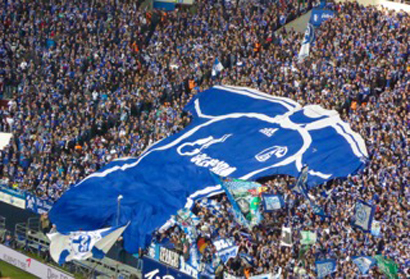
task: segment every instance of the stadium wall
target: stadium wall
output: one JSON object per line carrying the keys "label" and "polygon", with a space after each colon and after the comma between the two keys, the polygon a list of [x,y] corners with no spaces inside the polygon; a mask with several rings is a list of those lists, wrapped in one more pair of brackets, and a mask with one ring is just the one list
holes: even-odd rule
{"label": "stadium wall", "polygon": [[29,220],[27,219],[38,216],[34,213],[28,210],[26,210],[22,209],[10,204],[0,201],[0,216],[2,216],[6,218],[6,229],[10,231],[10,232],[14,232],[15,226],[18,223],[25,223]]}
{"label": "stadium wall", "polygon": [[376,4],[386,8],[398,11],[403,10],[409,13],[410,13],[410,5],[408,4],[404,4],[390,1],[384,0],[374,0],[378,3]]}
{"label": "stadium wall", "polygon": [[[357,2],[364,5],[364,6],[375,5],[380,7],[378,8],[387,8],[393,10],[398,11],[402,10],[407,12],[410,13],[410,5],[408,4],[399,3],[391,1],[385,0],[357,0]],[[355,2],[356,0],[355,1],[349,0],[338,0],[335,2]]]}

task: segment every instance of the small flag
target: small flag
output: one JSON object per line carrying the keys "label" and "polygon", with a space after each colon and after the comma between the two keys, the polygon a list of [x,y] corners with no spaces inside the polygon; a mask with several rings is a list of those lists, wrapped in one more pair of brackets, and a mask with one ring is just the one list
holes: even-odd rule
{"label": "small flag", "polygon": [[242,225],[247,227],[248,229],[252,229],[254,226],[259,224],[262,219],[262,216],[259,209],[260,207],[260,200],[259,196],[254,197],[250,190],[255,190],[262,186],[258,183],[239,179],[216,177],[218,176],[214,175],[217,183],[220,183],[222,188],[225,192],[229,200],[232,205],[234,216],[237,222]]}
{"label": "small flag", "polygon": [[246,266],[251,267],[254,265],[255,261],[254,257],[253,257],[248,254],[244,253],[240,253],[239,256],[242,260]]}
{"label": "small flag", "polygon": [[325,218],[329,218],[332,216],[327,215],[321,207],[313,202],[312,200],[309,200],[312,210],[314,214]]}
{"label": "small flag", "polygon": [[376,264],[376,260],[370,257],[366,256],[359,256],[355,257],[352,257],[353,262],[357,265],[362,274],[367,274],[369,270],[372,266]]}
{"label": "small flag", "polygon": [[308,23],[305,33],[304,37],[298,57],[299,61],[301,61],[305,58],[309,56],[310,50],[310,46],[313,41],[314,41],[315,37],[314,30],[314,26],[310,23]]}
{"label": "small flag", "polygon": [[300,241],[302,245],[311,245],[315,243],[316,243],[317,235],[315,232],[307,231],[301,231],[301,241]]}
{"label": "small flag", "polygon": [[381,226],[381,222],[374,220],[373,221],[371,227],[371,234],[374,236],[378,237],[380,236]]}
{"label": "small flag", "polygon": [[371,230],[375,209],[374,207],[364,202],[365,201],[358,200],[356,203],[355,209],[355,213],[354,217],[353,226],[357,227],[365,232],[370,232]]}
{"label": "small flag", "polygon": [[308,166],[304,166],[301,171],[298,178],[296,183],[294,187],[293,185],[292,191],[293,191],[301,195],[307,199],[308,200],[312,199],[311,198],[308,193],[308,189],[306,184],[308,179],[308,173],[309,169]]}
{"label": "small flag", "polygon": [[292,242],[292,235],[291,228],[289,227],[282,227],[281,240],[280,245],[282,246],[291,247],[293,245]]}
{"label": "small flag", "polygon": [[205,238],[200,238],[199,240],[198,238],[197,245],[198,249],[201,254],[203,253],[205,249],[208,245],[206,242]]}
{"label": "small flag", "polygon": [[91,257],[98,258],[103,258],[105,255],[115,243],[129,224],[124,226],[107,228],[93,231],[83,231],[71,232],[70,234],[66,235],[58,233],[51,233],[46,235],[51,240],[50,248],[50,255],[54,261],[61,265],[68,261],[75,260],[84,260]]}
{"label": "small flag", "polygon": [[332,259],[325,259],[327,260],[316,261],[315,263],[316,267],[316,271],[318,278],[323,278],[335,272],[336,270],[336,260]]}
{"label": "small flag", "polygon": [[219,60],[220,59],[216,58],[213,65],[212,69],[212,73],[211,73],[213,77],[218,75],[224,68],[222,64]]}
{"label": "small flag", "polygon": [[236,246],[233,240],[234,239],[230,239],[226,238],[224,239],[220,239],[213,241],[213,243],[215,247],[217,252],[216,255],[225,263],[227,263],[230,258],[235,258],[237,255],[239,250],[239,246]]}
{"label": "small flag", "polygon": [[393,260],[385,258],[385,257],[381,255],[377,255],[373,257],[377,262],[378,267],[379,267],[384,274],[390,279],[394,279],[399,278],[398,275],[398,267],[396,263]]}
{"label": "small flag", "polygon": [[305,256],[306,254],[309,250],[311,246],[307,245],[302,245],[299,251],[298,257],[298,261],[301,261],[302,264],[305,268]]}
{"label": "small flag", "polygon": [[263,193],[262,196],[263,204],[265,212],[271,212],[275,210],[278,210],[284,207],[284,201],[282,196],[281,195],[267,194]]}

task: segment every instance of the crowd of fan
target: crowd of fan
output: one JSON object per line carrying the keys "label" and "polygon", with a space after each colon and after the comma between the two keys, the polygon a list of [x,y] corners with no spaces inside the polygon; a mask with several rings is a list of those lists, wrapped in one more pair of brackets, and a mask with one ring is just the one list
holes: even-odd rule
{"label": "crowd of fan", "polygon": [[[249,269],[238,256],[218,271],[221,277],[224,270],[233,275],[275,274],[282,268],[284,278],[297,278],[301,272],[306,272],[306,277],[315,277],[314,266],[315,259],[337,258],[338,262],[336,278],[357,278],[361,272],[351,260],[352,256],[381,254],[394,260],[400,266],[402,279],[409,276],[410,238],[410,192],[409,188],[410,136],[409,101],[410,83],[410,19],[408,14],[360,6],[353,3],[334,6],[339,16],[326,22],[316,32],[316,39],[309,58],[300,64],[296,62],[302,36],[292,31],[282,31],[277,36],[260,32],[247,31],[246,24],[234,17],[229,17],[233,22],[219,40],[213,37],[210,49],[205,47],[204,52],[217,50],[217,55],[225,68],[215,82],[252,87],[271,94],[292,98],[302,104],[318,104],[330,109],[337,109],[345,120],[365,138],[371,158],[363,172],[344,181],[334,181],[312,191],[317,201],[331,218],[324,219],[314,215],[303,199],[294,195],[287,187],[294,182],[291,178],[277,178],[267,184],[271,191],[285,195],[286,209],[272,213],[265,213],[263,223],[252,231],[251,237],[237,233],[246,230],[234,221],[230,204],[225,197],[218,197],[221,220],[206,208],[199,205],[194,209],[201,221],[195,228],[201,237],[206,237],[209,244],[201,259],[210,262],[215,250],[211,241],[219,237],[233,237],[241,250],[256,259],[256,265]],[[382,226],[380,238],[351,227],[353,209],[357,199],[366,200],[376,207],[375,219],[381,222]],[[306,256],[306,269],[298,269],[300,230],[312,231],[318,233],[318,239]],[[188,235],[176,225],[158,238],[168,238],[183,255],[190,246]],[[186,45],[188,57],[202,57],[201,47],[209,45],[205,36],[198,38],[193,35],[191,44]],[[281,226],[292,227],[294,245],[290,248],[280,246]],[[175,41],[167,27],[162,33],[154,36],[154,40],[169,37],[171,46]],[[383,274],[376,268],[371,268],[370,277],[379,278]],[[188,25],[178,30],[185,37],[192,33]],[[206,21],[193,18],[194,23],[207,24],[214,22],[212,16]],[[324,198],[321,193],[334,189],[330,197]],[[201,83],[202,71],[195,71],[195,77]],[[190,68],[196,69],[194,60]]]}
{"label": "crowd of fan", "polygon": [[[312,6],[312,0],[298,6],[297,0],[274,2],[267,0],[256,3],[244,3],[240,10],[220,9],[208,1],[197,1],[198,14],[191,17],[187,11],[174,12],[168,14],[159,12],[147,13],[138,2],[131,1],[118,3],[114,1],[96,1],[93,6],[87,1],[3,1],[0,5],[0,13],[2,17],[0,54],[2,66],[0,73],[0,87],[5,95],[11,95],[8,108],[0,111],[0,130],[13,133],[13,140],[0,154],[1,174],[3,183],[35,192],[38,196],[55,200],[69,187],[115,158],[139,155],[148,145],[181,129],[189,121],[182,112],[183,106],[200,83],[204,87],[210,86],[210,71],[218,46],[213,44],[219,41],[225,29],[236,28],[246,20],[248,26],[259,31],[259,21],[265,22],[265,31],[259,35],[270,34],[287,21],[292,19]],[[226,20],[235,14],[235,23],[230,19],[231,28]],[[253,45],[256,39],[253,34],[248,44]]]}
{"label": "crowd of fan", "polygon": [[[117,3],[107,0],[97,2],[94,7],[84,1],[5,1],[0,4],[3,24],[0,28],[2,41],[0,46],[2,87],[4,94],[14,93],[7,109],[1,111],[0,130],[13,133],[13,142],[0,153],[1,174],[3,181],[11,186],[36,192],[38,196],[56,199],[70,186],[115,158],[126,156],[138,156],[146,146],[183,128],[190,120],[181,110],[192,95],[215,84],[223,84],[252,87],[276,96],[284,96],[304,104],[318,104],[329,109],[337,109],[343,118],[365,139],[371,159],[363,172],[344,181],[335,181],[311,191],[332,218],[323,220],[312,214],[309,207],[288,190],[287,186],[292,179],[281,177],[267,183],[270,191],[279,191],[285,196],[286,210],[265,214],[263,223],[253,231],[251,240],[235,234],[237,243],[257,260],[257,265],[246,272],[259,275],[280,266],[288,279],[292,277],[300,247],[297,243],[300,229],[318,232],[318,241],[307,254],[306,273],[313,275],[314,257],[338,259],[337,277],[353,278],[360,272],[348,258],[360,253],[371,255],[380,253],[394,259],[402,270],[406,270],[406,261],[410,256],[410,215],[409,165],[410,159],[410,62],[410,18],[408,14],[360,6],[356,3],[333,4],[337,17],[324,23],[316,32],[316,40],[309,56],[302,64],[297,61],[302,35],[291,30],[276,31],[283,23],[316,4],[311,1],[243,1],[231,4],[226,1],[197,1],[194,15],[184,10],[166,13],[147,13],[136,3]],[[349,222],[357,197],[372,203],[377,207],[376,220],[382,221],[382,237],[376,238],[351,228]],[[233,235],[239,228],[232,218],[221,221],[209,215],[205,208],[197,207],[204,219],[206,233],[212,236],[220,234]],[[295,244],[292,248],[278,247],[281,225],[292,226]],[[210,73],[216,56],[226,68],[215,78]],[[232,262],[225,268],[237,276],[243,272],[243,265]],[[335,189],[329,198],[321,198],[322,188]],[[228,216],[229,203],[222,198],[222,212]],[[183,237],[179,231],[174,241],[179,242]],[[371,269],[374,276],[380,275],[376,269]]]}

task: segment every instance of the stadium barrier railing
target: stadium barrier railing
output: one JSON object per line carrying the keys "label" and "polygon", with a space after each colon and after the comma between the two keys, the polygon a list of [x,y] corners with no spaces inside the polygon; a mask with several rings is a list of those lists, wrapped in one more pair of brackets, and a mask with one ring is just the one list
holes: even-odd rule
{"label": "stadium barrier railing", "polygon": [[6,232],[6,226],[5,221],[6,221],[5,217],[1,216],[0,217],[0,243],[3,240]]}
{"label": "stadium barrier railing", "polygon": [[[97,259],[91,258],[84,261],[77,261],[75,260],[62,265],[71,272],[82,275],[88,278],[113,278],[111,277],[126,279],[131,278],[132,274],[134,274],[141,278],[141,270],[106,257],[102,259]],[[16,225],[16,237],[20,237],[21,243],[25,240],[26,249],[40,256],[47,254],[48,257],[49,243],[50,243],[48,239],[40,229],[39,223],[33,218],[29,218],[28,223],[24,224],[20,223]],[[24,237],[20,236],[24,234]]]}

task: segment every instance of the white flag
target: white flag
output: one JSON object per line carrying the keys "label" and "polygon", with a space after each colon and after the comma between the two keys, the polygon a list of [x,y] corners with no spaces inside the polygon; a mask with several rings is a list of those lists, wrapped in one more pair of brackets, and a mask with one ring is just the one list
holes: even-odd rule
{"label": "white flag", "polygon": [[50,247],[50,254],[54,261],[60,264],[60,265],[68,261],[75,260],[84,260],[91,257],[98,258],[102,258],[110,249],[128,226],[128,224],[121,227],[114,227],[91,231],[83,231],[71,232],[70,234],[66,235],[59,233],[51,233],[47,235],[51,242]]}
{"label": "white flag", "polygon": [[217,76],[224,68],[222,64],[219,60],[220,59],[216,58],[213,65],[211,74],[213,75],[211,76]]}
{"label": "white flag", "polygon": [[298,57],[299,61],[303,60],[304,58],[309,56],[310,50],[310,45],[314,40],[314,27],[312,24],[308,23],[305,33],[304,38]]}
{"label": "white flag", "polygon": [[289,227],[282,227],[281,240],[280,245],[282,246],[291,247],[293,245],[292,242],[292,235],[291,228]]}

